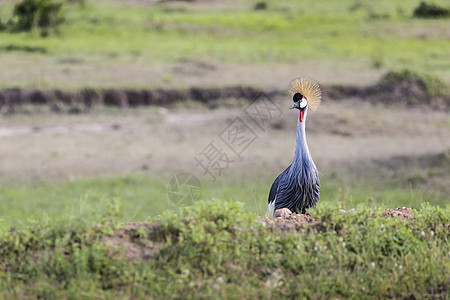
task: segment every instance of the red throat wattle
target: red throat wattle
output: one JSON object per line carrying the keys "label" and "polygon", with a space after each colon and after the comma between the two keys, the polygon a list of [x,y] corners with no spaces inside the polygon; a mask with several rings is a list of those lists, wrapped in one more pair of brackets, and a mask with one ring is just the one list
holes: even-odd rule
{"label": "red throat wattle", "polygon": [[303,122],[304,114],[304,110],[300,110],[300,114],[299,119],[300,122]]}

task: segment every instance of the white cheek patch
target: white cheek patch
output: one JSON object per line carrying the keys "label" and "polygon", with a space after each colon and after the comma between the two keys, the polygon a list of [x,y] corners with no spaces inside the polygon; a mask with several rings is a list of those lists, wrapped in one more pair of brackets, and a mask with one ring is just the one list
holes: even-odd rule
{"label": "white cheek patch", "polygon": [[306,107],[307,106],[307,102],[308,101],[305,100],[301,101],[300,106],[301,109],[302,107],[302,109]]}

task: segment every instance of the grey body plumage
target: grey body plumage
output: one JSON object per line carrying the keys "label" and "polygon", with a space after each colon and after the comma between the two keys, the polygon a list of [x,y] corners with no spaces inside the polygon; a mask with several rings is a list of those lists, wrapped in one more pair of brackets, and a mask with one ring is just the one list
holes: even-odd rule
{"label": "grey body plumage", "polygon": [[300,109],[300,116],[297,122],[296,146],[294,159],[290,166],[277,177],[271,187],[268,200],[269,206],[269,213],[273,216],[276,209],[287,208],[292,212],[305,213],[307,208],[315,207],[320,197],[320,186],[319,173],[313,161],[308,148],[305,131],[305,124],[308,107],[307,106],[307,98],[300,94],[302,99],[298,101],[298,92],[294,97],[294,105],[291,107]]}

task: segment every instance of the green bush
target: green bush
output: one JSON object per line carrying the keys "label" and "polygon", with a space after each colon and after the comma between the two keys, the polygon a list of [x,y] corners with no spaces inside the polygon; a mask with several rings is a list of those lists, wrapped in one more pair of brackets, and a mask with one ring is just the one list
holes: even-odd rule
{"label": "green bush", "polygon": [[368,95],[380,102],[387,103],[393,103],[411,105],[430,105],[437,108],[448,109],[450,106],[450,88],[445,82],[436,77],[427,74],[419,73],[406,69],[405,70],[395,71],[391,71],[387,73],[374,85],[368,88],[367,91]]}
{"label": "green bush", "polygon": [[62,9],[63,2],[54,2],[51,0],[23,0],[23,1],[15,5],[13,15],[18,19],[14,25],[14,31],[30,31],[35,28],[39,29],[42,36],[46,36],[51,32],[49,31],[57,32],[58,27],[64,20]]}
{"label": "green bush", "polygon": [[424,3],[426,2],[421,2],[419,6],[414,10],[414,17],[425,18],[436,18],[449,17],[450,13],[449,9],[432,4]]}
{"label": "green bush", "polygon": [[383,88],[388,90],[392,90],[402,84],[407,83],[411,83],[418,88],[424,92],[426,97],[438,97],[448,95],[448,87],[445,82],[436,77],[426,74],[421,74],[407,69],[399,71],[391,71],[385,74],[380,80],[378,84],[380,88]]}
{"label": "green bush", "polygon": [[266,10],[268,7],[267,3],[263,1],[262,1],[255,3],[254,8],[256,10]]}

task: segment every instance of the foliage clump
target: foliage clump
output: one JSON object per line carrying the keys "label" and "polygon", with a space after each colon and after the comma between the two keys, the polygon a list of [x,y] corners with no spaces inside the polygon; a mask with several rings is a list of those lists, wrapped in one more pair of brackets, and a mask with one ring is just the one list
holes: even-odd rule
{"label": "foliage clump", "polygon": [[450,10],[447,8],[443,7],[433,4],[429,4],[425,2],[421,2],[419,6],[414,10],[413,16],[419,18],[445,18],[450,17]]}
{"label": "foliage clump", "polygon": [[391,71],[387,73],[373,86],[368,89],[368,93],[376,97],[380,101],[386,103],[403,103],[409,105],[426,105],[448,107],[450,106],[450,97],[449,88],[447,84],[438,78],[425,74],[417,73],[407,69],[399,71]]}
{"label": "foliage clump", "polygon": [[256,2],[254,6],[254,10],[264,10],[268,9],[268,5],[267,3],[263,1],[258,1],[260,2]]}
{"label": "foliage clump", "polygon": [[59,25],[64,22],[64,16],[62,8],[64,3],[60,2],[55,2],[51,0],[23,0],[23,1],[15,5],[13,15],[16,19],[13,26],[13,30],[18,32],[23,31],[30,31],[37,28],[40,32],[41,36],[46,36],[50,34],[50,32],[57,32]]}

